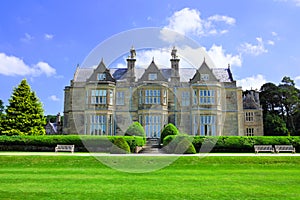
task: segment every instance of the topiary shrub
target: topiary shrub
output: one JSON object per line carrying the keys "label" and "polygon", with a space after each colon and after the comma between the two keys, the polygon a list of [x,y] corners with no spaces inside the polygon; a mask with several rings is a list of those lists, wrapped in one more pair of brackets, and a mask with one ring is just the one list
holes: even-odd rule
{"label": "topiary shrub", "polygon": [[118,154],[130,153],[130,148],[128,144],[124,138],[116,138],[113,143],[115,145],[112,145],[111,149],[111,153]]}
{"label": "topiary shrub", "polygon": [[177,144],[175,149],[175,153],[178,154],[195,154],[196,152],[196,151],[191,141],[191,138],[190,138],[186,136],[177,136],[176,138],[176,142]]}
{"label": "topiary shrub", "polygon": [[143,126],[138,122],[133,122],[127,129],[125,133],[125,136],[137,136],[146,137],[146,136]]}
{"label": "topiary shrub", "polygon": [[160,137],[161,144],[164,140],[164,138],[170,135],[178,135],[179,133],[178,129],[171,123],[170,123],[166,125],[163,130],[161,134],[161,139]]}

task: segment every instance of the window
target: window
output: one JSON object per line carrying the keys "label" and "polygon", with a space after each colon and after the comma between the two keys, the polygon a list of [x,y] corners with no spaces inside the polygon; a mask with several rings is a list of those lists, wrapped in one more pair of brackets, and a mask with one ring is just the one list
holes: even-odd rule
{"label": "window", "polygon": [[155,73],[149,73],[148,76],[148,80],[156,80],[157,78],[157,74]]}
{"label": "window", "polygon": [[113,90],[109,90],[109,98],[110,96],[109,100],[109,104],[112,105],[113,105]]}
{"label": "window", "polygon": [[182,106],[189,106],[190,102],[190,93],[188,92],[182,92]]}
{"label": "window", "polygon": [[163,90],[163,104],[166,105],[167,103],[167,91],[165,90]]}
{"label": "window", "polygon": [[93,135],[106,135],[106,116],[104,115],[91,115],[90,118],[90,134]]}
{"label": "window", "polygon": [[246,136],[254,136],[254,128],[246,128]]}
{"label": "window", "polygon": [[193,125],[194,125],[193,129],[193,133],[194,135],[211,136],[215,136],[216,134],[216,117],[213,115],[194,115],[193,120]]}
{"label": "window", "polygon": [[160,137],[161,127],[161,116],[159,115],[146,115],[145,118],[145,127],[146,137],[151,138],[158,138]]}
{"label": "window", "polygon": [[117,92],[116,95],[116,105],[124,105],[124,92]]}
{"label": "window", "polygon": [[201,74],[201,77],[200,77],[202,81],[208,81],[209,79],[209,74]]}
{"label": "window", "polygon": [[200,90],[199,93],[199,100],[200,104],[214,104],[215,102],[215,91],[213,90]]}
{"label": "window", "polygon": [[97,80],[106,80],[106,74],[104,73],[101,73],[97,74]]}
{"label": "window", "polygon": [[142,104],[143,102],[143,91],[141,90],[139,90],[139,104]]}
{"label": "window", "polygon": [[193,105],[197,105],[197,91],[195,88],[193,91]]}
{"label": "window", "polygon": [[91,90],[91,104],[106,104],[106,92],[107,94],[106,90]]}
{"label": "window", "polygon": [[245,121],[248,122],[253,122],[254,120],[254,112],[246,112],[245,115]]}
{"label": "window", "polygon": [[145,104],[159,104],[162,102],[160,101],[161,97],[160,90],[145,90]]}

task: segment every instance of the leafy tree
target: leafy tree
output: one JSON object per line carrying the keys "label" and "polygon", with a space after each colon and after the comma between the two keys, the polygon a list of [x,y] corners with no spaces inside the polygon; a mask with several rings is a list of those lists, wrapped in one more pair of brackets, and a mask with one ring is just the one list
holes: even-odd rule
{"label": "leafy tree", "polygon": [[137,136],[146,137],[146,135],[144,129],[140,123],[138,122],[133,122],[127,129],[125,133],[126,136]]}
{"label": "leafy tree", "polygon": [[11,97],[9,100],[9,105],[5,108],[6,114],[5,118],[3,122],[4,127],[4,131],[2,131],[2,134],[11,135],[44,135],[45,133],[44,126],[46,122],[43,109],[41,103],[34,92],[33,92],[25,79],[23,79],[19,85],[14,89]]}
{"label": "leafy tree", "polygon": [[[277,132],[275,135],[286,135],[285,128],[287,128],[289,133],[295,135],[298,129],[300,131],[300,125],[294,122],[299,121],[300,117],[299,109],[300,99],[300,91],[296,88],[293,80],[289,77],[284,76],[281,82],[278,86],[272,83],[268,83],[264,84],[261,88],[260,97],[261,104],[263,109],[264,118],[264,130],[265,134],[273,134],[271,128],[278,128],[278,131],[280,130],[281,133]],[[275,127],[274,123],[280,127]]]}
{"label": "leafy tree", "polygon": [[275,114],[267,113],[265,117],[265,121],[264,130],[265,135],[272,136],[287,136],[289,133],[288,129],[287,129],[285,121],[279,116]]}
{"label": "leafy tree", "polygon": [[165,137],[169,135],[178,135],[179,133],[178,129],[171,123],[170,123],[166,125],[163,130],[161,134],[161,138],[160,139],[161,143],[162,143]]}
{"label": "leafy tree", "polygon": [[299,91],[295,86],[295,84],[293,80],[289,77],[285,77],[282,79],[282,83],[279,86],[281,94],[281,107],[282,113],[285,117],[286,124],[291,133],[294,133],[295,131],[294,115],[297,109],[300,102],[299,95]]}

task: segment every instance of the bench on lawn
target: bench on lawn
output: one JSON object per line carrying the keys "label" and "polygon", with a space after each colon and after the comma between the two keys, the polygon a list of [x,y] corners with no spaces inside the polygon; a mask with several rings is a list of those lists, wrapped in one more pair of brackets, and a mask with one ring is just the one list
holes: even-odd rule
{"label": "bench on lawn", "polygon": [[288,150],[288,152],[291,151],[292,153],[296,153],[296,151],[294,147],[292,146],[294,145],[275,145],[275,149],[276,153],[280,153],[278,152],[283,151],[287,152]]}
{"label": "bench on lawn", "polygon": [[59,151],[70,151],[71,153],[75,153],[74,152],[75,145],[60,145],[58,144],[55,148],[55,152],[57,153]]}
{"label": "bench on lawn", "polygon": [[273,149],[272,145],[254,145],[255,154],[256,153],[257,153],[261,151],[266,152],[270,152],[274,153],[274,147]]}

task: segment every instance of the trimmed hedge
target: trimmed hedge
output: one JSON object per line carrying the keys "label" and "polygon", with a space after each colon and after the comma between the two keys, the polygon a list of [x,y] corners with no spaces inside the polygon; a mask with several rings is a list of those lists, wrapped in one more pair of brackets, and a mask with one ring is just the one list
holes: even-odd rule
{"label": "trimmed hedge", "polygon": [[124,138],[120,137],[118,138],[116,138],[113,143],[114,145],[111,146],[111,148],[110,153],[119,154],[123,154],[130,153],[130,148],[128,144],[125,140]]}
{"label": "trimmed hedge", "polygon": [[[241,152],[254,153],[254,145],[292,145],[296,148],[296,152],[300,152],[300,136],[253,136],[249,137],[245,136],[221,136],[217,137],[209,136],[188,136],[191,137],[192,143],[198,153],[203,144],[211,144],[209,145],[204,145],[203,148],[208,147],[213,147],[210,152],[232,152],[243,153]],[[176,136],[170,135],[165,138],[162,145],[167,146]]]}
{"label": "trimmed hedge", "polygon": [[164,147],[163,149],[166,153],[185,154],[195,154],[196,152],[194,146],[191,141],[193,140],[193,138],[189,136],[185,135],[169,135],[167,136],[166,136],[163,142]]}
{"label": "trimmed hedge", "polygon": [[164,127],[164,128],[161,133],[160,142],[161,143],[163,143],[165,137],[169,136],[170,135],[178,135],[179,133],[179,132],[176,126],[171,123],[170,123],[168,124]]}
{"label": "trimmed hedge", "polygon": [[131,152],[134,152],[136,146],[144,146],[145,142],[145,138],[137,136],[96,136],[74,135],[46,135],[42,136],[0,136],[0,151],[53,151],[57,144],[75,144],[75,151],[84,152],[109,152],[112,145],[117,138],[124,138],[128,144],[130,148]]}

